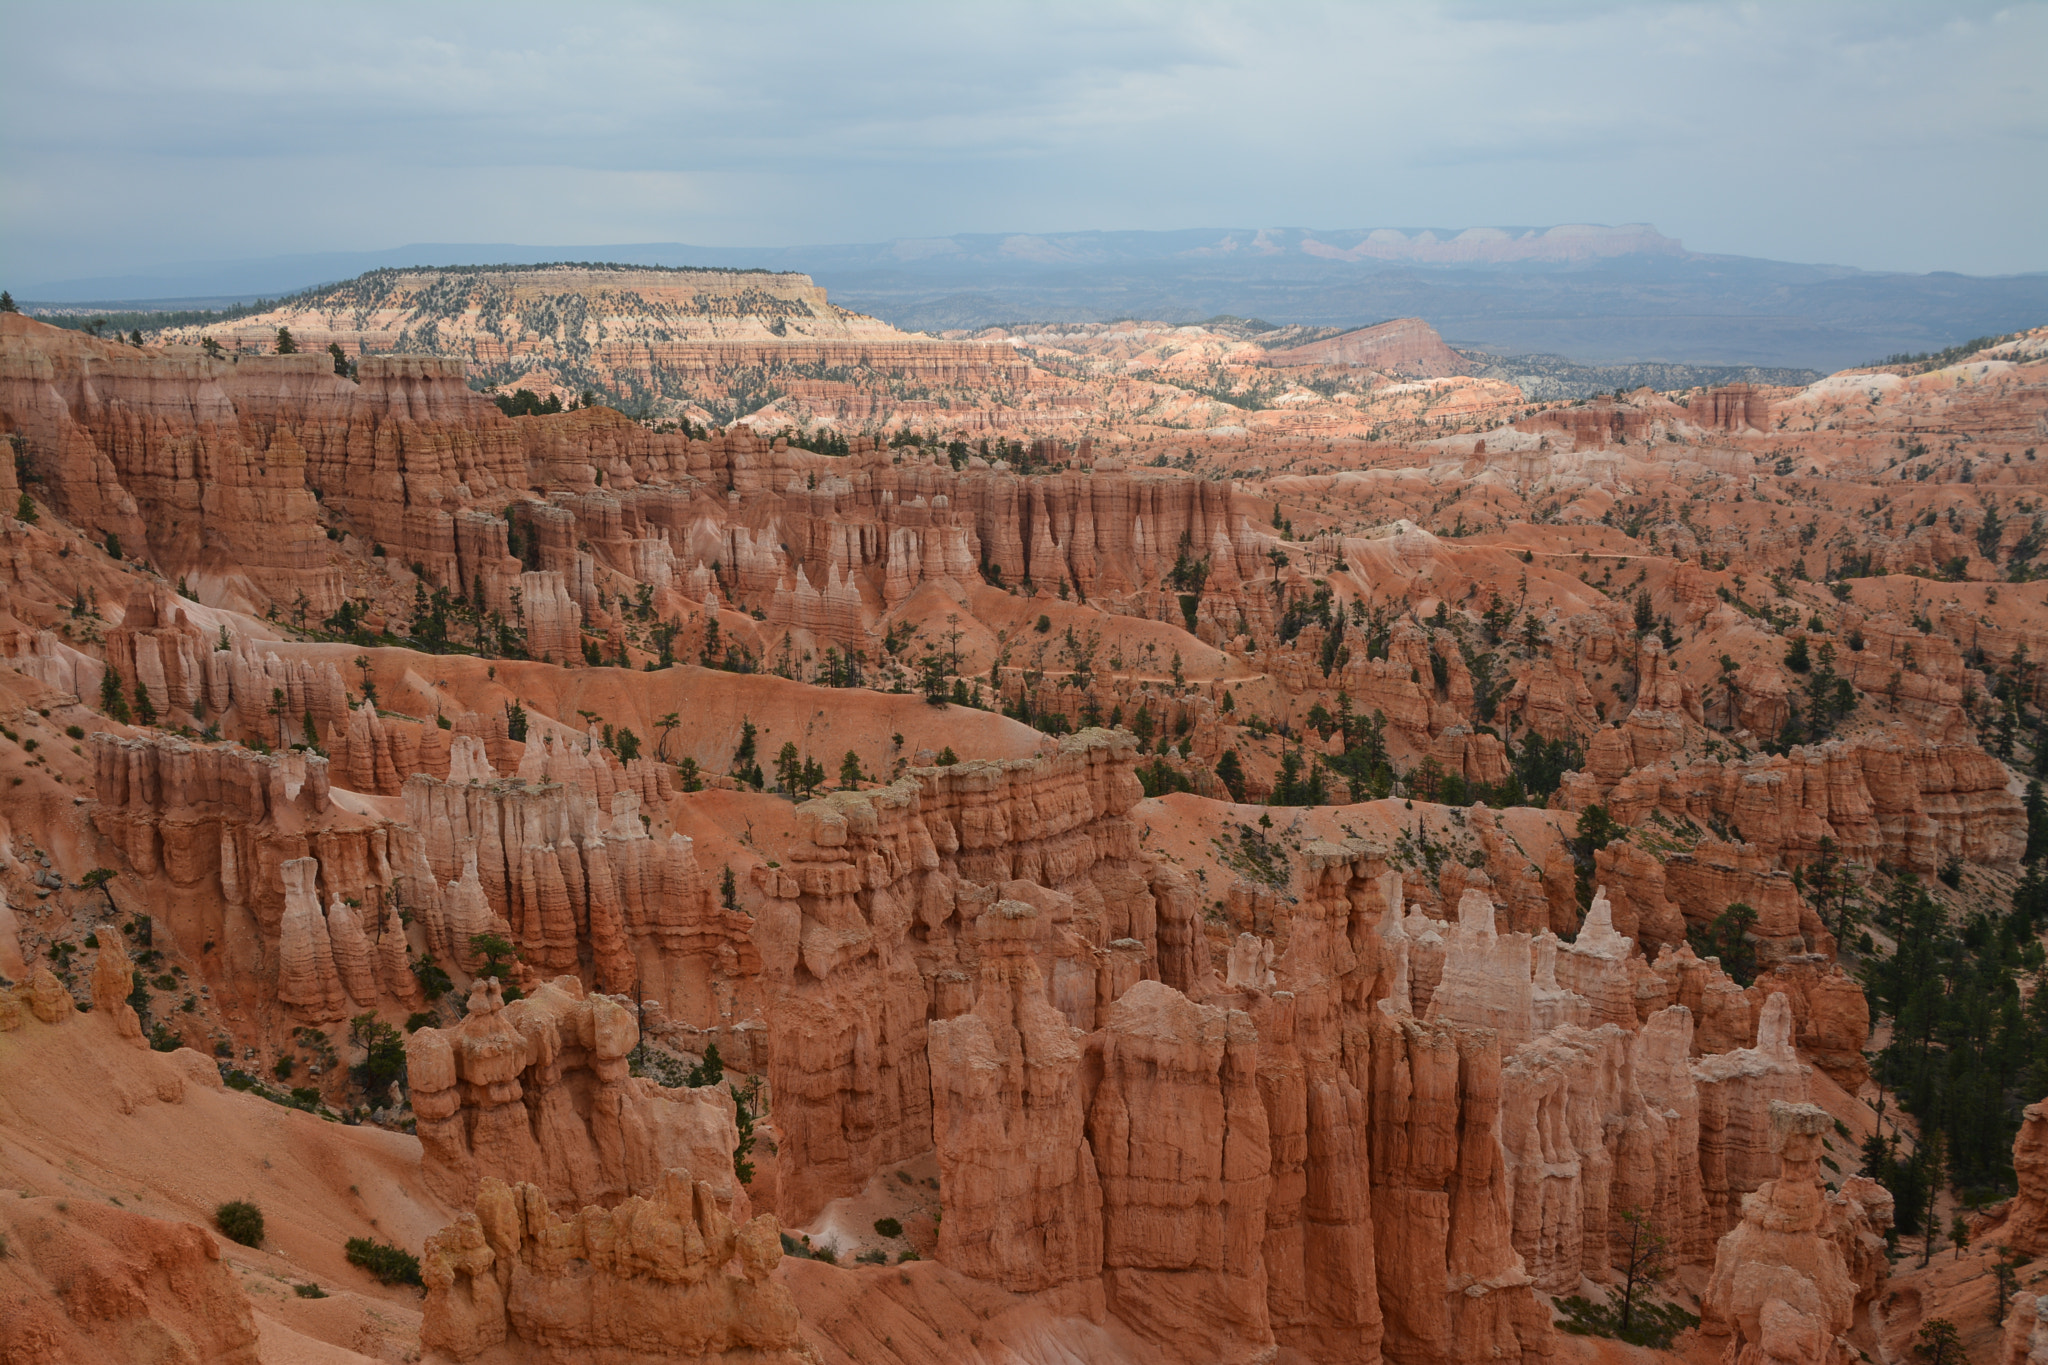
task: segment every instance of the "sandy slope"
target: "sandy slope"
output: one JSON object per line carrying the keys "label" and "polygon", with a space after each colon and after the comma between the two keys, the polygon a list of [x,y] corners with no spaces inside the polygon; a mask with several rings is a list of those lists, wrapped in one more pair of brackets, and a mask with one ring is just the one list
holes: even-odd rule
{"label": "sandy slope", "polygon": [[[0,1228],[18,1241],[34,1217],[69,1221],[87,1206],[110,1206],[170,1223],[205,1227],[257,1314],[264,1362],[402,1359],[417,1340],[419,1309],[415,1291],[385,1287],[345,1262],[342,1244],[350,1237],[378,1238],[414,1250],[452,1215],[420,1185],[416,1140],[374,1128],[344,1126],[204,1082],[214,1063],[194,1053],[157,1054],[120,1042],[108,1021],[86,1014],[52,1026],[28,1017],[19,1031],[0,1033],[0,1192]],[[266,1236],[261,1249],[244,1248],[211,1233],[213,1208],[234,1198],[253,1201],[264,1211]],[[22,1273],[19,1257],[0,1261],[0,1303],[14,1287],[6,1277]],[[291,1286],[317,1282],[330,1297],[303,1300]]]}

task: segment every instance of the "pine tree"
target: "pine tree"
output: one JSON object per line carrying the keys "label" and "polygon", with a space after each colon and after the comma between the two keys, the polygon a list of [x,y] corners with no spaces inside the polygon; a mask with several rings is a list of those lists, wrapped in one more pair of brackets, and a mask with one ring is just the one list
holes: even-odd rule
{"label": "pine tree", "polygon": [[1995,1291],[1996,1295],[1993,1318],[1994,1324],[2002,1326],[2014,1295],[2018,1288],[2017,1266],[2008,1247],[2001,1245],[1996,1248],[1998,1258],[1994,1265]]}
{"label": "pine tree", "polygon": [[1924,1135],[1918,1156],[1922,1163],[1926,1182],[1922,1215],[1923,1227],[1923,1250],[1922,1267],[1928,1265],[1942,1235],[1936,1212],[1936,1208],[1945,1168],[1943,1133],[1937,1129]]}
{"label": "pine tree", "polygon": [[1966,1358],[1959,1330],[1952,1321],[1936,1317],[1923,1324],[1913,1347],[1914,1353],[1928,1365],[1960,1365]]}
{"label": "pine tree", "polygon": [[1652,1226],[1647,1215],[1638,1209],[1626,1208],[1621,1211],[1622,1227],[1619,1231],[1622,1251],[1623,1284],[1619,1304],[1619,1327],[1624,1334],[1631,1329],[1638,1296],[1669,1273],[1670,1267],[1667,1256],[1668,1240]]}
{"label": "pine tree", "polygon": [[123,679],[119,671],[110,662],[106,667],[101,686],[101,708],[111,719],[124,724],[131,722],[131,713],[123,689]]}
{"label": "pine tree", "polygon": [[1215,769],[1216,775],[1230,795],[1232,801],[1242,803],[1245,795],[1245,776],[1242,764],[1235,750],[1227,750],[1219,757]]}

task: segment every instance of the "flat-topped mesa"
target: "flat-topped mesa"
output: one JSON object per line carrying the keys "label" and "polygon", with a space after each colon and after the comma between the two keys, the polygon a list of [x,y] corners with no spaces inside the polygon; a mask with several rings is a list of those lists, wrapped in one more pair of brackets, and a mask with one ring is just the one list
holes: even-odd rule
{"label": "flat-topped mesa", "polygon": [[426,1290],[420,1344],[460,1362],[486,1353],[549,1365],[600,1359],[618,1365],[648,1365],[679,1360],[741,1359],[756,1365],[817,1365],[790,1290],[773,1272],[783,1256],[775,1217],[728,1215],[714,1190],[680,1165],[665,1171],[648,1192],[607,1209],[586,1206],[568,1219],[554,1215],[548,1195],[532,1184],[485,1179],[473,1197],[476,1208],[428,1239],[420,1260]]}
{"label": "flat-topped mesa", "polygon": [[1361,366],[1380,371],[1426,377],[1470,373],[1470,362],[1446,345],[1437,331],[1421,318],[1401,318],[1298,346],[1267,351],[1262,362],[1270,365]]}
{"label": "flat-topped mesa", "polygon": [[[624,265],[545,264],[447,269],[407,268],[377,270],[335,285],[306,291],[268,312],[205,327],[205,332],[226,347],[268,348],[279,325],[288,325],[300,347],[317,353],[336,340],[352,355],[430,349],[415,338],[417,329],[432,322],[435,339],[446,352],[486,365],[518,355],[545,355],[564,343],[726,341],[780,342],[807,339],[911,339],[880,321],[829,304],[825,290],[801,273],[758,270],[680,269]],[[583,306],[543,328],[534,325],[539,310],[573,300]],[[165,333],[167,340],[198,339],[197,328]]]}
{"label": "flat-topped mesa", "polygon": [[[390,360],[435,363],[428,351],[452,358],[495,387],[531,389],[572,399],[585,387],[637,395],[660,416],[706,415],[700,406],[764,376],[793,401],[828,408],[853,425],[901,405],[920,413],[942,410],[927,397],[907,400],[886,382],[908,380],[924,389],[1020,394],[1038,382],[1030,360],[1006,342],[936,340],[833,305],[811,278],[795,273],[560,265],[378,271],[286,300],[279,307],[204,329],[206,336],[238,353],[267,350],[283,326],[312,360],[333,345],[350,357],[365,388],[372,384],[372,366]],[[198,342],[200,328],[165,331],[169,342]]]}
{"label": "flat-topped mesa", "polygon": [[102,731],[92,737],[95,771],[95,824],[121,848],[133,872],[150,876],[163,866],[179,885],[190,884],[187,840],[168,841],[159,833],[167,815],[180,826],[196,821],[248,826],[290,827],[327,814],[330,809],[325,758],[296,749],[272,756],[235,746],[197,744],[160,732],[129,739]]}

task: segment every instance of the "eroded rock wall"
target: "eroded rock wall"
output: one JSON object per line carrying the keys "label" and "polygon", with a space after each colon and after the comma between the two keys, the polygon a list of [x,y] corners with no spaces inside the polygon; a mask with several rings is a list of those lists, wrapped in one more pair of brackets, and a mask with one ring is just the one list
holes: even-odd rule
{"label": "eroded rock wall", "polygon": [[477,1193],[474,1210],[429,1239],[420,1260],[426,1289],[421,1345],[459,1361],[478,1359],[562,1362],[602,1360],[622,1365],[729,1357],[765,1365],[797,1365],[817,1359],[803,1337],[798,1309],[785,1284],[771,1275],[783,1255],[775,1219],[766,1213],[748,1221],[728,1212],[710,1186],[678,1167],[664,1172],[646,1196],[634,1196],[609,1209],[587,1207],[567,1218],[553,1214],[548,1197],[533,1184],[486,1179]]}
{"label": "eroded rock wall", "polygon": [[448,1029],[420,1028],[407,1038],[407,1069],[427,1186],[452,1204],[472,1203],[483,1180],[526,1182],[559,1203],[612,1206],[628,1195],[650,1193],[669,1169],[679,1167],[695,1172],[740,1217],[749,1202],[732,1160],[739,1142],[733,1098],[718,1087],[668,1089],[631,1076],[628,1058],[640,1036],[631,1006],[615,997],[586,993],[575,977],[559,977],[508,1005],[496,979],[478,978],[462,1022]]}

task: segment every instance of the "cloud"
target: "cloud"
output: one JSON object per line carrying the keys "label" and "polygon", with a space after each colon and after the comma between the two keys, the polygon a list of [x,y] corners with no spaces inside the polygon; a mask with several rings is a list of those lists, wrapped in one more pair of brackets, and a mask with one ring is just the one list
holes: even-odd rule
{"label": "cloud", "polygon": [[2048,5],[1684,4],[983,4],[521,5],[175,6],[75,2],[10,10],[11,79],[0,89],[0,235],[12,279],[108,272],[171,261],[438,241],[614,242],[656,239],[759,246],[1000,231],[1291,223],[1329,226],[1650,221],[1699,249],[1894,268],[1985,272],[2047,268],[2048,174]]}

